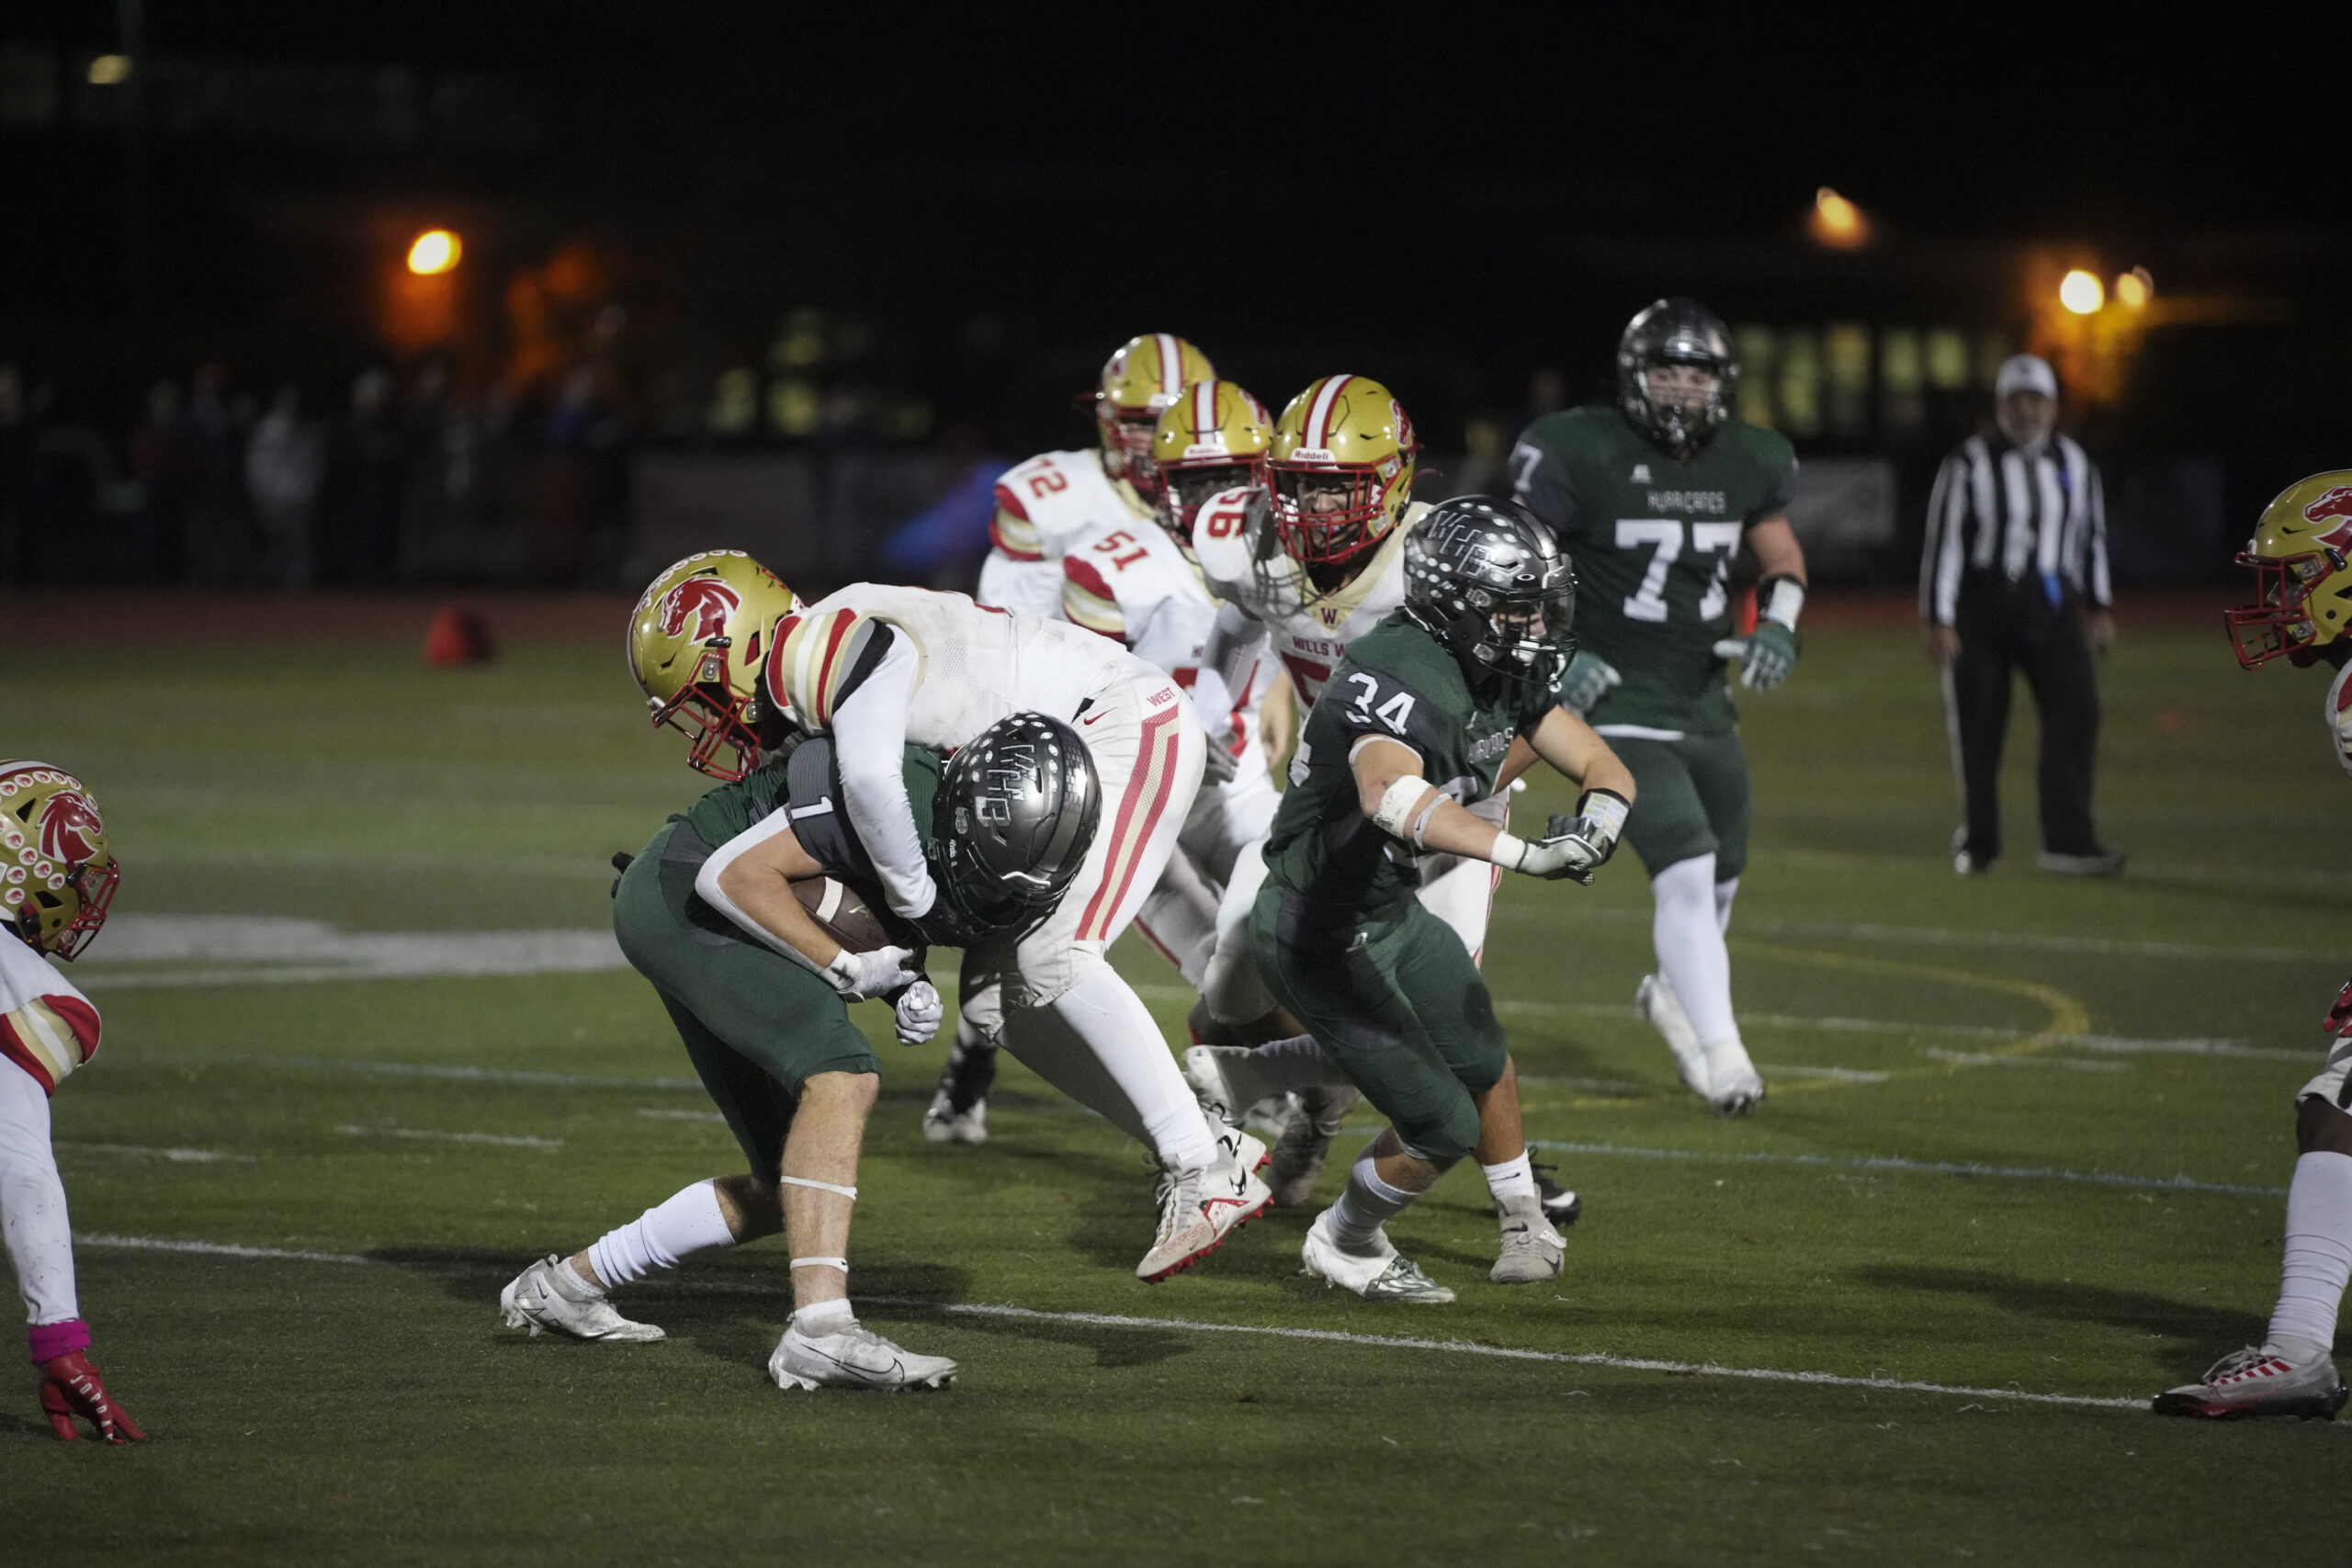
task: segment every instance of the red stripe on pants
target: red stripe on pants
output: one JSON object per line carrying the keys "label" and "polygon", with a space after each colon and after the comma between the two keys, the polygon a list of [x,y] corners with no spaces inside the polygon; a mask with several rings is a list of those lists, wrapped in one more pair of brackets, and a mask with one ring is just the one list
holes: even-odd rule
{"label": "red stripe on pants", "polygon": [[[1079,924],[1077,941],[1101,939],[1133,878],[1141,846],[1147,844],[1165,809],[1172,783],[1172,753],[1181,746],[1182,735],[1171,728],[1179,711],[1172,708],[1144,719],[1136,768],[1121,804],[1114,829],[1111,855],[1105,863],[1104,875]],[[1137,803],[1156,773],[1159,785],[1152,791],[1140,832],[1130,843],[1127,833],[1135,818]]]}

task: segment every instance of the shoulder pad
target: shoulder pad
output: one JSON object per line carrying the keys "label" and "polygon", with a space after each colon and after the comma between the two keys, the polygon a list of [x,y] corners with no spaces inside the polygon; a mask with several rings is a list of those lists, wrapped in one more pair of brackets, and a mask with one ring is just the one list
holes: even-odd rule
{"label": "shoulder pad", "polygon": [[765,672],[770,694],[788,706],[802,728],[813,731],[828,728],[840,705],[872,671],[890,647],[894,633],[888,625],[849,607],[817,614],[794,615],[779,625],[771,647]]}
{"label": "shoulder pad", "polygon": [[1195,558],[1204,577],[1213,583],[1238,584],[1250,581],[1257,541],[1271,509],[1267,495],[1260,486],[1240,486],[1218,493],[1201,504],[1194,518],[1192,539]]}

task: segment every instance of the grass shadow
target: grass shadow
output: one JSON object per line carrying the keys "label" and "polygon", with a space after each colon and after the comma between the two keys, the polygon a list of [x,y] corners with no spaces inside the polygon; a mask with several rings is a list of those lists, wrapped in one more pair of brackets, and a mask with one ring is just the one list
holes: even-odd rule
{"label": "grass shadow", "polygon": [[2264,1317],[2232,1308],[2084,1283],[2018,1278],[1984,1271],[1922,1266],[1877,1266],[1858,1271],[1860,1278],[1887,1288],[1975,1297],[2014,1316],[2064,1322],[2089,1322],[2143,1335],[2159,1335],[2187,1341],[2181,1350],[2168,1357],[2188,1375],[2201,1372],[2219,1349],[2261,1341],[2267,1323]]}
{"label": "grass shadow", "polygon": [[1082,1324],[972,1313],[948,1314],[922,1303],[878,1303],[871,1312],[875,1318],[950,1322],[959,1330],[1091,1350],[1097,1368],[1114,1369],[1157,1365],[1196,1351],[1194,1341],[1175,1332],[1153,1327]]}

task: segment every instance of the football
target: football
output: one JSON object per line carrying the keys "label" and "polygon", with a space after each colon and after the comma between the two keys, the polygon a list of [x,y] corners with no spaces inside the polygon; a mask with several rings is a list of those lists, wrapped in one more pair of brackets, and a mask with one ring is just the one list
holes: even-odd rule
{"label": "football", "polygon": [[881,919],[856,891],[839,880],[822,874],[794,881],[791,885],[797,897],[813,919],[845,948],[861,953],[892,944],[892,938]]}

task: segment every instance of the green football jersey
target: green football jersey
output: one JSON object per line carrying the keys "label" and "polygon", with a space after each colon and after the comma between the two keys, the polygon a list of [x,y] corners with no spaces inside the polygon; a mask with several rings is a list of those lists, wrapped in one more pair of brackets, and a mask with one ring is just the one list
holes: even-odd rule
{"label": "green football jersey", "polygon": [[1399,610],[1351,643],[1308,716],[1290,769],[1291,786],[1283,795],[1263,847],[1271,880],[1347,919],[1378,918],[1414,899],[1419,886],[1416,851],[1382,831],[1363,814],[1350,754],[1361,739],[1373,736],[1403,744],[1419,756],[1425,779],[1462,805],[1490,796],[1513,739],[1534,728],[1555,705],[1554,694],[1540,684],[1492,678],[1474,694],[1456,659]]}
{"label": "green football jersey", "polygon": [[[715,850],[779,809],[791,809],[803,849],[831,874],[852,886],[876,908],[886,908],[880,881],[840,805],[842,795],[830,739],[820,737],[804,740],[789,751],[769,758],[741,780],[711,789],[679,818],[689,824],[706,846]],[[927,852],[934,840],[934,807],[944,772],[938,754],[923,747],[907,745],[901,769],[919,836]]]}
{"label": "green football jersey", "polygon": [[1734,418],[1688,461],[1678,461],[1645,437],[1619,410],[1599,405],[1544,415],[1523,432],[1510,458],[1516,496],[1555,529],[1579,580],[1576,629],[1579,645],[1610,663],[1623,678],[1586,717],[1599,728],[1617,724],[1686,733],[1715,733],[1733,728],[1736,719],[1715,641],[1733,634],[1728,573],[1748,527],[1785,511],[1793,491],[1796,460],[1789,442],[1778,434]]}

